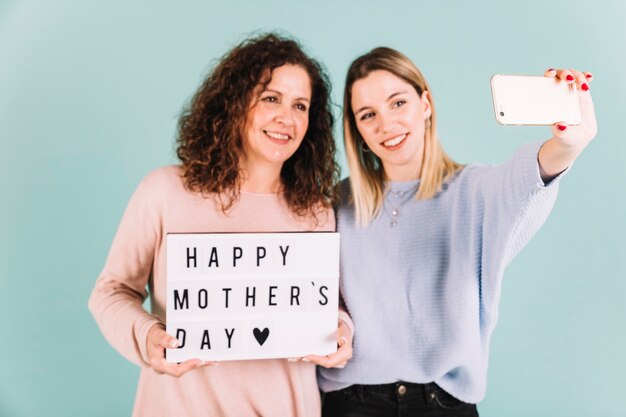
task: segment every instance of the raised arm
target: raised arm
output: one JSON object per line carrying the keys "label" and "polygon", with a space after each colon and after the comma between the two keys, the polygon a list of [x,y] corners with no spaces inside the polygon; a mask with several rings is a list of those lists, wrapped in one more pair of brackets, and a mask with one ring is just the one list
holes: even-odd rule
{"label": "raised arm", "polygon": [[571,69],[549,69],[543,74],[547,77],[556,77],[569,84],[576,84],[581,111],[581,121],[579,125],[568,125],[564,122],[556,123],[552,128],[553,137],[544,143],[540,151],[538,157],[542,180],[547,183],[563,171],[569,167],[596,135],[597,129],[594,107],[589,88],[589,83],[593,79],[592,74]]}

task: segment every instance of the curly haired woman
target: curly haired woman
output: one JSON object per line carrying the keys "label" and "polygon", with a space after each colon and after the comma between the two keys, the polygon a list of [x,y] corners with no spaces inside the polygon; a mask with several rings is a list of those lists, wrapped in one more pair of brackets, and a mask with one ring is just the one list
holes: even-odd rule
{"label": "curly haired woman", "polygon": [[[149,174],[134,193],[123,217],[105,265],[88,304],[107,340],[125,357],[142,367],[133,414],[151,416],[316,416],[320,414],[320,398],[315,377],[315,363],[330,366],[342,365],[351,355],[351,320],[341,311],[338,333],[339,351],[327,357],[309,357],[309,362],[280,359],[224,362],[220,364],[192,359],[179,364],[165,362],[164,350],[178,346],[178,341],[164,330],[166,289],[165,264],[165,236],[173,232],[335,231],[332,207],[335,197],[333,189],[338,171],[334,159],[333,118],[330,110],[328,81],[317,62],[308,57],[295,41],[270,34],[245,41],[226,54],[203,83],[180,119],[177,155],[182,165],[161,168]],[[146,295],[146,284],[151,294],[151,315],[142,308]]]}

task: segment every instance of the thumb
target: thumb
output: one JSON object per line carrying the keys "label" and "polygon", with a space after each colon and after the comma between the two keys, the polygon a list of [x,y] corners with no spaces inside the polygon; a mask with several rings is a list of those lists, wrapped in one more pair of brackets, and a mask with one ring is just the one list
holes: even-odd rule
{"label": "thumb", "polygon": [[552,127],[552,133],[555,138],[564,139],[568,136],[569,130],[568,124],[563,121],[562,121],[555,123]]}

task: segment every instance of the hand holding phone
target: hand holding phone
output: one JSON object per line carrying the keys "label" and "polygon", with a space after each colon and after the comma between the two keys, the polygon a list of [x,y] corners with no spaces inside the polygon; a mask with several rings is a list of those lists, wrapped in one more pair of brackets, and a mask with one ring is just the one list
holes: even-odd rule
{"label": "hand holding phone", "polygon": [[597,135],[597,126],[594,107],[590,92],[589,82],[594,78],[591,73],[578,71],[574,69],[551,69],[545,71],[543,77],[503,75],[494,75],[491,80],[494,109],[497,122],[507,125],[551,125],[552,137],[543,143],[537,157],[542,180],[547,183],[570,166],[578,156]]}
{"label": "hand holding phone", "polygon": [[565,122],[569,125],[578,125],[581,121],[581,112],[577,89],[575,83],[570,84],[556,77],[496,74],[491,79],[491,85],[494,109],[496,121],[503,125],[552,125],[558,122]]}

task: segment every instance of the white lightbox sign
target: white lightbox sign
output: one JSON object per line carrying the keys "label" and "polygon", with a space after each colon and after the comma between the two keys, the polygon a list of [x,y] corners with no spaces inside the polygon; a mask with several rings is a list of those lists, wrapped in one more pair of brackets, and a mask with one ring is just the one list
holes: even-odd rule
{"label": "white lightbox sign", "polygon": [[180,340],[181,347],[165,351],[167,360],[173,363],[195,358],[214,361],[297,357],[313,354],[326,355],[336,351],[336,336],[338,312],[339,234],[327,232],[287,232],[283,233],[184,233],[167,235],[167,332]]}

